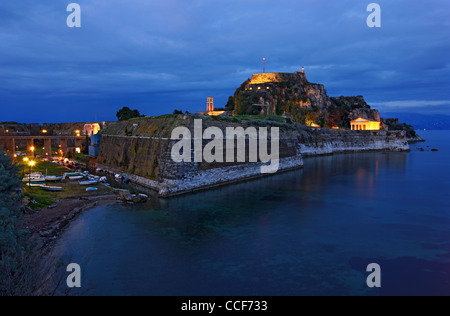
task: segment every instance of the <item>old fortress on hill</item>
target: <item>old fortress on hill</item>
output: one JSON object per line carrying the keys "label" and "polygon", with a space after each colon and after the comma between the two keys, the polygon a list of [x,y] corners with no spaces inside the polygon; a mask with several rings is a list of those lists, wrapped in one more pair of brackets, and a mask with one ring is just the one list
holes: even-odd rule
{"label": "old fortress on hill", "polygon": [[[383,123],[377,110],[371,110],[362,97],[352,97],[358,99],[356,103],[350,98],[343,97],[333,98],[329,98],[323,85],[311,83],[307,80],[304,67],[301,71],[292,73],[261,73],[253,74],[250,80],[244,83],[241,93],[248,96],[255,95],[258,97],[258,101],[250,106],[257,106],[262,109],[260,114],[267,115],[267,114],[274,115],[276,104],[284,101],[283,98],[287,99],[292,98],[292,92],[303,95],[303,99],[297,101],[299,108],[316,108],[326,112],[334,103],[343,101],[346,102],[353,102],[353,106],[356,108],[351,115],[351,120],[349,126],[331,126],[335,129],[345,128],[353,130],[369,130],[374,131],[387,128]],[[198,114],[214,116],[229,116],[233,115],[233,111],[222,109],[214,109],[214,97],[207,97],[207,111],[203,112],[198,112]],[[309,121],[306,125],[317,128],[321,127],[317,122]],[[284,89],[288,85],[295,87],[295,89]],[[284,115],[290,115],[286,111]],[[295,94],[294,98],[299,96]],[[359,108],[358,102],[361,103]]]}

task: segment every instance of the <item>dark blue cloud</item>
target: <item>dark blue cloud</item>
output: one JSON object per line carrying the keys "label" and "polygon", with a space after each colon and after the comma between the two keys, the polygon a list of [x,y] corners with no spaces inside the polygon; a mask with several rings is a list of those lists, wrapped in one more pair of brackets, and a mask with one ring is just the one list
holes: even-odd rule
{"label": "dark blue cloud", "polygon": [[366,26],[366,6],[373,1],[351,0],[330,1],[296,0],[267,1],[263,0],[200,0],[194,1],[172,0],[159,1],[79,0],[82,10],[82,29],[69,29],[66,25],[66,7],[71,1],[2,0],[0,7],[0,120],[33,121],[66,121],[113,120],[117,110],[124,105],[139,109],[150,116],[172,112],[175,108],[192,111],[204,110],[207,95],[215,96],[217,106],[223,106],[239,85],[253,73],[262,71],[261,57],[268,57],[267,71],[296,71],[305,65],[310,81],[324,83],[330,95],[364,95],[368,102],[388,111],[428,111],[450,114],[449,102],[450,66],[448,58],[450,29],[447,17],[450,7],[449,1],[378,1],[382,9],[382,28],[373,30]]}

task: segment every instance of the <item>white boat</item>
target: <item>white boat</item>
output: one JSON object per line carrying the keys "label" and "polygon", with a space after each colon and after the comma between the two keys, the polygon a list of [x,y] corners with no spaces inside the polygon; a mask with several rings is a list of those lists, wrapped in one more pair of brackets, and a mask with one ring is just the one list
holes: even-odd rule
{"label": "white boat", "polygon": [[61,187],[55,187],[43,185],[44,186],[41,186],[42,189],[48,191],[61,191],[64,189]]}
{"label": "white boat", "polygon": [[46,176],[45,179],[45,181],[50,182],[57,182],[62,180],[62,177],[56,176]]}
{"label": "white boat", "polygon": [[73,180],[73,181],[77,180],[81,180],[84,179],[84,176],[71,176],[70,175],[69,180]]}
{"label": "white boat", "polygon": [[80,173],[78,172],[74,172],[72,173],[65,173],[63,176],[64,178],[69,177],[69,178],[71,177],[80,176],[84,176]]}
{"label": "white boat", "polygon": [[35,178],[37,177],[32,178],[34,177],[26,177],[22,179],[22,182],[26,183],[33,182],[45,182],[45,177]]}
{"label": "white boat", "polygon": [[45,182],[32,182],[30,183],[26,183],[26,186],[31,187],[40,187],[45,186]]}
{"label": "white boat", "polygon": [[45,182],[45,177],[41,174],[43,173],[32,173],[30,174],[26,174],[22,181],[25,182]]}
{"label": "white boat", "polygon": [[98,181],[92,180],[88,181],[80,181],[80,185],[85,186],[95,185],[98,184]]}
{"label": "white boat", "polygon": [[90,188],[86,188],[86,192],[98,191],[98,188],[94,187],[88,187]]}
{"label": "white boat", "polygon": [[108,181],[107,177],[101,177],[100,180],[101,182],[106,183]]}

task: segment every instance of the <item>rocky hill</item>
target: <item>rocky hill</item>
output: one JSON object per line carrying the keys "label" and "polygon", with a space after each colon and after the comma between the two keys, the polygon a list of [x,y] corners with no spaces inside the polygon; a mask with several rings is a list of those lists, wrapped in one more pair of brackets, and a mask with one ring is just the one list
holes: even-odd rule
{"label": "rocky hill", "polygon": [[[309,82],[304,71],[292,73],[271,73],[255,74],[238,88],[233,97],[230,97],[226,107],[230,110],[234,109],[234,114],[238,115],[249,114],[266,114],[268,107],[263,105],[268,105],[269,115],[285,115],[289,116],[298,123],[310,126],[316,124],[321,127],[349,129],[351,121],[361,117],[369,120],[382,122],[382,126],[385,126],[380,117],[379,111],[371,108],[365,101],[363,96],[345,97],[329,97],[323,85]],[[405,130],[402,125],[391,125],[391,130]],[[408,129],[408,133],[413,136],[414,132]]]}

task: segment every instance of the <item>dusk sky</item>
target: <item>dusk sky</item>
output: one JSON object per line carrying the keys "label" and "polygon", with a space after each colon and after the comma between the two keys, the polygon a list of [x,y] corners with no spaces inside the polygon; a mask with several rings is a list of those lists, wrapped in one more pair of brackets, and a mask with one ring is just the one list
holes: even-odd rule
{"label": "dusk sky", "polygon": [[330,96],[363,95],[369,104],[385,112],[429,113],[450,115],[450,0],[411,1],[401,0],[378,1],[382,10],[382,28],[369,28],[366,23],[367,16],[366,7],[372,0],[281,0],[277,1],[253,0],[126,0],[78,0],[82,11],[82,28],[68,28],[66,6],[73,1],[51,0],[0,0],[0,121],[37,122],[59,122],[116,120],[115,113],[125,105],[149,115],[172,113],[174,109],[193,112],[206,109],[206,96],[213,96],[217,107],[223,107],[238,86],[254,73],[262,72],[262,57],[268,58],[267,72],[293,72],[305,67],[309,81],[324,84]]}

